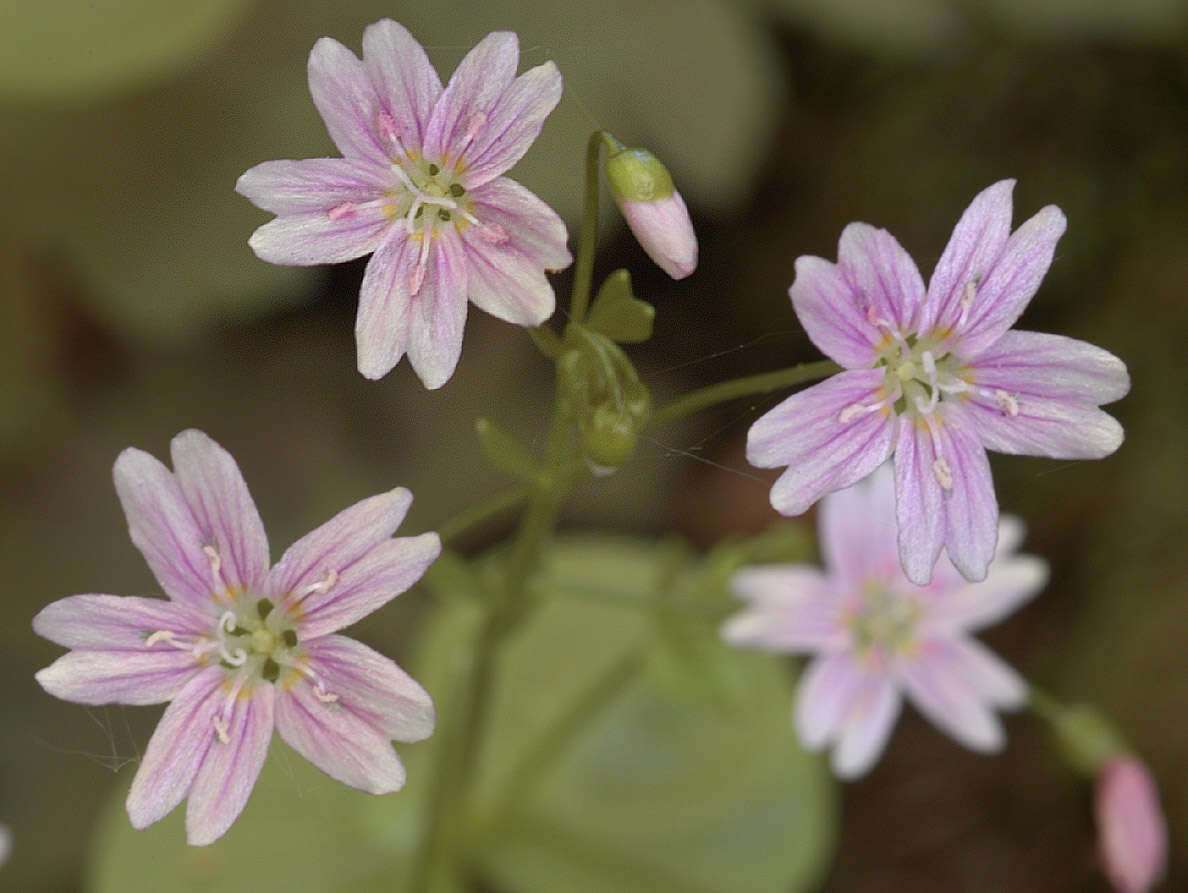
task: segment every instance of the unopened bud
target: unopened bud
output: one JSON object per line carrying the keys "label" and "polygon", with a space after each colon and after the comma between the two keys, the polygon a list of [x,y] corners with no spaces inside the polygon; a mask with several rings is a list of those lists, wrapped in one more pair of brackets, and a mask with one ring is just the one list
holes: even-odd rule
{"label": "unopened bud", "polygon": [[651,152],[643,149],[620,148],[609,153],[605,167],[612,194],[635,237],[654,262],[674,279],[681,279],[691,274],[697,266],[698,244],[686,206],[667,169]]}
{"label": "unopened bud", "polygon": [[1111,759],[1104,767],[1098,779],[1095,800],[1095,814],[1099,836],[1099,851],[1103,869],[1118,893],[1145,893],[1153,887],[1165,870],[1167,854],[1167,830],[1155,783],[1143,762],[1130,754]]}
{"label": "unopened bud", "polygon": [[586,456],[596,471],[605,474],[627,462],[634,452],[637,436],[636,421],[626,409],[604,403],[580,423],[581,440]]}

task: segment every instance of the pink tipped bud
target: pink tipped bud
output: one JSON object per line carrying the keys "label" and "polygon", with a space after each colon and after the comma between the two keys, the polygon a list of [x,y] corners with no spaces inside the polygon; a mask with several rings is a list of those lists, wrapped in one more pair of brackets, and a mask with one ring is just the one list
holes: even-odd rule
{"label": "pink tipped bud", "polygon": [[1167,832],[1156,785],[1145,765],[1134,756],[1124,755],[1108,760],[1098,778],[1095,801],[1096,820],[1099,832],[1099,849],[1104,871],[1116,889],[1122,893],[1144,893],[1152,888],[1164,872],[1167,854]]}
{"label": "pink tipped bud", "polygon": [[606,163],[606,172],[611,191],[633,234],[650,257],[672,278],[681,279],[691,274],[697,266],[698,244],[686,206],[664,165],[647,150],[622,148],[608,156]]}

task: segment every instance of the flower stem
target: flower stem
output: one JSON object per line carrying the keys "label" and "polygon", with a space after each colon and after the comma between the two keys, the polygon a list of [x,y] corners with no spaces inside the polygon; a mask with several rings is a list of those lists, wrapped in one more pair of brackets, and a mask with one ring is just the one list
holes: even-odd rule
{"label": "flower stem", "polygon": [[473,528],[518,505],[527,499],[529,490],[525,485],[510,488],[498,493],[479,504],[463,511],[437,526],[436,530],[443,544],[453,541]]}
{"label": "flower stem", "polygon": [[[529,606],[526,597],[528,579],[539,564],[564,498],[575,481],[570,422],[558,393],[546,451],[546,459],[536,486],[530,490],[529,503],[502,566],[502,584],[489,604],[475,639],[472,657],[463,679],[451,690],[456,703],[437,757],[434,784],[425,827],[427,835],[414,870],[412,890],[432,890],[435,875],[462,869],[470,830],[467,799],[472,788],[483,729],[487,723],[500,643],[525,615]],[[504,502],[512,499],[509,491]]]}
{"label": "flower stem", "polygon": [[746,396],[766,393],[806,382],[824,378],[841,371],[841,367],[828,359],[812,363],[806,363],[785,369],[741,378],[723,382],[690,392],[660,407],[652,413],[649,423],[653,425],[662,425],[713,405]]}
{"label": "flower stem", "polygon": [[575,275],[571,300],[570,319],[573,324],[580,325],[585,317],[592,288],[593,268],[597,239],[600,187],[600,171],[599,166],[601,146],[609,135],[603,131],[596,131],[589,137],[586,153],[586,174],[584,211],[575,268]]}

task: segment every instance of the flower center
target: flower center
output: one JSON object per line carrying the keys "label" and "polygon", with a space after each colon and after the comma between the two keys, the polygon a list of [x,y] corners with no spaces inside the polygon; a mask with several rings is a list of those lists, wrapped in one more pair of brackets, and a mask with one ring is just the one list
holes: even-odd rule
{"label": "flower center", "polygon": [[916,598],[890,590],[883,583],[872,583],[863,589],[860,606],[852,615],[848,623],[857,649],[860,653],[887,657],[906,654],[914,647],[916,624],[922,614],[922,608]]}
{"label": "flower center", "polygon": [[[893,323],[880,317],[871,305],[866,312],[867,321],[884,333],[883,341],[875,356],[874,368],[884,367],[886,373],[876,401],[870,404],[856,403],[844,407],[837,416],[838,423],[849,424],[871,412],[881,411],[885,414],[908,415],[929,432],[934,452],[932,470],[937,481],[946,492],[953,488],[952,468],[942,454],[943,448],[940,432],[942,421],[936,409],[946,400],[977,395],[991,398],[1004,415],[1016,416],[1020,413],[1017,396],[1000,389],[979,388],[973,385],[971,371],[958,356],[949,350],[947,342],[950,333],[934,331],[922,336],[914,332],[905,334]],[[962,326],[976,297],[977,284],[969,281],[963,289],[958,327]]]}

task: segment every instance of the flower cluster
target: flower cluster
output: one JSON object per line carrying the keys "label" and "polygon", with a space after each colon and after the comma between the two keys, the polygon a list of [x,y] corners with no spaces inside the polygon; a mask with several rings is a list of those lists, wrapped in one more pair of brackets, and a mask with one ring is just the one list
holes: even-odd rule
{"label": "flower cluster", "polygon": [[270,569],[268,544],[261,520],[234,459],[204,433],[191,429],[172,439],[173,472],[143,450],[126,449],[115,463],[113,479],[134,541],[169,600],[99,594],[74,595],[46,606],[33,621],[38,634],[72,650],[35,676],[48,693],[76,703],[145,705],[170,702],[149,744],[126,801],[132,825],[141,829],[161,819],[187,797],[186,834],[190,844],[208,844],[222,836],[242,811],[266,757],[274,727],[291,747],[328,775],[373,795],[401,789],[406,775],[390,741],[418,741],[432,733],[436,715],[430,695],[393,662],[338,631],[375,610],[416,582],[441,551],[437,534],[392,539],[413,498],[400,488],[363,500],[299,540]]}
{"label": "flower cluster", "polygon": [[729,643],[781,653],[814,655],[798,687],[795,722],[804,746],[814,749],[833,744],[832,765],[839,776],[850,778],[866,772],[881,753],[906,695],[933,723],[970,748],[988,752],[1002,747],[1003,733],[993,711],[1018,707],[1026,700],[1026,686],[1018,675],[968,634],[1002,619],[1040,591],[1047,578],[1046,564],[1036,557],[1015,554],[1024,533],[1020,521],[1006,517],[999,522],[999,553],[983,582],[967,583],[949,562],[940,563],[930,586],[916,586],[903,575],[894,544],[895,488],[891,467],[884,465],[866,481],[826,496],[820,510],[819,537],[826,566],[824,571],[805,565],[758,566],[741,570],[731,579],[734,592],[749,604],[725,624],[722,634]]}
{"label": "flower cluster", "polygon": [[841,233],[836,264],[817,257],[799,257],[790,296],[796,313],[813,343],[845,370],[783,401],[755,423],[748,434],[747,460],[761,468],[788,466],[771,491],[772,506],[785,515],[799,515],[826,493],[855,483],[894,455],[899,554],[907,578],[927,585],[942,548],[967,580],[982,580],[995,553],[998,509],[986,451],[1071,459],[1101,458],[1115,451],[1124,439],[1120,424],[1097,407],[1121,398],[1129,389],[1128,372],[1121,360],[1098,347],[1066,337],[1011,329],[1037,290],[1065,227],[1065,217],[1056,206],[1046,206],[1011,234],[1013,180],[1000,181],[981,192],[962,215],[926,288],[913,261],[890,233],[863,223],[852,223]]}
{"label": "flower cluster", "polygon": [[555,295],[543,272],[565,268],[571,261],[565,225],[552,209],[521,185],[501,175],[526,153],[561,96],[561,75],[551,61],[516,76],[519,40],[510,32],[491,33],[466,55],[444,88],[420,44],[398,23],[385,19],[364,30],[362,61],[336,40],[322,37],[311,50],[308,72],[311,95],[333,141],[345,157],[263,162],[241,176],[235,188],[260,208],[279,216],[254,232],[249,245],[266,262],[293,265],[336,263],[371,254],[362,283],[356,327],[359,372],[372,379],[386,375],[405,354],[427,388],[439,388],[451,377],[459,359],[468,300],[500,319],[522,326],[536,326],[554,314]]}

